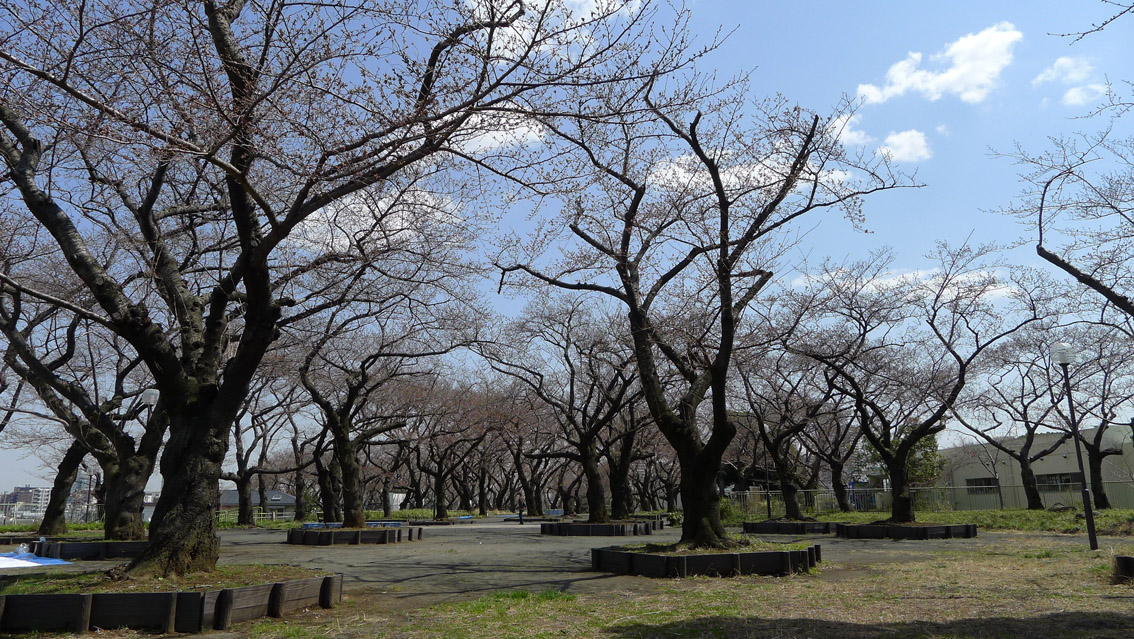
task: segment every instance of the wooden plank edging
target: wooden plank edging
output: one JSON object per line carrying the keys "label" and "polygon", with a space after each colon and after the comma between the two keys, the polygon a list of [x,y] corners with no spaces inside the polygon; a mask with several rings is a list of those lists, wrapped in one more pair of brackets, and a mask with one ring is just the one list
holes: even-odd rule
{"label": "wooden plank edging", "polygon": [[287,612],[316,605],[331,609],[342,600],[343,574],[209,591],[128,593],[0,595],[0,632],[41,632],[64,631],[80,633],[96,629],[126,628],[158,631],[163,633],[178,632],[196,633],[216,629],[228,629],[232,623],[268,616],[281,616]]}

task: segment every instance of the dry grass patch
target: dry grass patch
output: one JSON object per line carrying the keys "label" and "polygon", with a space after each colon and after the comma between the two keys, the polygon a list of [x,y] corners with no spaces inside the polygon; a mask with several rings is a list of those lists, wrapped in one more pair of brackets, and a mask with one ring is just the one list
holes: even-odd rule
{"label": "dry grass patch", "polygon": [[[402,637],[423,639],[441,637],[549,639],[556,638],[630,639],[659,637],[776,638],[832,637],[852,639],[948,639],[962,637],[1020,639],[1035,637],[1126,639],[1134,635],[1134,586],[1112,585],[1110,578],[1113,554],[1134,554],[1134,542],[1106,540],[1104,551],[1093,552],[1065,538],[1022,535],[994,545],[959,544],[946,550],[930,551],[894,544],[904,560],[863,566],[840,563],[834,555],[815,574],[776,578],[750,576],[721,579],[700,577],[666,581],[660,590],[649,592],[615,592],[576,595],[499,593],[467,602],[434,606],[396,614],[385,614],[365,598],[360,598],[332,632],[324,622],[310,628],[312,634],[339,637]],[[255,639],[304,636],[295,628],[304,622],[296,618],[285,627],[258,626]]]}

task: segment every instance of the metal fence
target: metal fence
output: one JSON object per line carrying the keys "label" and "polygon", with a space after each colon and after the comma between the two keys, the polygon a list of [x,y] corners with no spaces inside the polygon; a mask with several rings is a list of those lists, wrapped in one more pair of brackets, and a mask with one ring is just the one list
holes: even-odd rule
{"label": "metal fence", "polygon": [[[252,511],[253,519],[255,525],[261,525],[266,522],[283,521],[292,521],[294,518],[294,512],[284,512],[277,510],[265,510],[259,507],[253,507]],[[217,509],[215,513],[217,523],[237,524],[238,519],[238,509]],[[317,517],[321,516],[321,511],[315,511],[309,514]]]}
{"label": "metal fence", "polygon": [[[925,511],[1021,509],[1028,507],[1023,485],[1006,485],[997,487],[944,487],[916,488],[911,490],[915,511]],[[728,493],[735,508],[754,515],[780,517],[786,515],[782,494],[778,491],[749,491]],[[848,500],[853,511],[888,512],[891,507],[891,496],[888,489],[848,489]],[[836,512],[839,508],[833,491],[828,489],[798,491],[798,501],[803,512],[808,515]],[[1081,508],[1081,488],[1079,484],[1063,484],[1056,486],[1041,486],[1040,494],[1046,508],[1065,506]],[[1134,508],[1134,482],[1110,481],[1103,484],[1112,508]]]}

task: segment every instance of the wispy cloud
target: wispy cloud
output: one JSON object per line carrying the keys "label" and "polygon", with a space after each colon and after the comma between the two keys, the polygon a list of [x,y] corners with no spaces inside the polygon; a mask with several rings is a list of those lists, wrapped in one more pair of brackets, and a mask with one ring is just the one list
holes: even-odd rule
{"label": "wispy cloud", "polygon": [[831,122],[830,129],[831,134],[837,138],[842,144],[848,146],[855,145],[859,146],[868,144],[874,141],[874,138],[870,136],[864,131],[855,128],[861,121],[861,116],[857,114],[846,114],[836,118]]}
{"label": "wispy cloud", "polygon": [[915,129],[912,129],[900,132],[892,132],[885,138],[883,146],[879,148],[879,152],[890,157],[894,162],[910,162],[930,159],[932,155],[926,135],[922,132]]}
{"label": "wispy cloud", "polygon": [[1052,64],[1033,79],[1031,83],[1034,87],[1051,82],[1059,82],[1065,84],[1072,84],[1082,82],[1088,79],[1093,67],[1086,59],[1064,56],[1056,59]]}
{"label": "wispy cloud", "polygon": [[978,33],[966,35],[947,45],[945,51],[931,56],[929,61],[949,64],[944,70],[934,71],[920,68],[924,56],[919,52],[910,52],[906,59],[892,65],[886,73],[886,84],[880,87],[872,84],[859,85],[857,93],[867,103],[881,103],[909,92],[917,93],[933,102],[945,95],[955,95],[965,102],[976,103],[983,101],[998,82],[1001,71],[1013,61],[1013,46],[1024,37],[1011,23],[1001,22]]}
{"label": "wispy cloud", "polygon": [[1065,92],[1061,101],[1065,106],[1083,106],[1098,99],[1107,93],[1107,87],[1105,84],[1098,83],[1082,86],[1072,87]]}

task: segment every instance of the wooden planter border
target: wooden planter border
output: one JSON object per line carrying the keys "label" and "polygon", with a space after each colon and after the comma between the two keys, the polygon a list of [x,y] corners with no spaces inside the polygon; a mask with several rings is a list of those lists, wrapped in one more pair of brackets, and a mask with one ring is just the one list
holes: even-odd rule
{"label": "wooden planter border", "polygon": [[0,595],[0,631],[17,632],[84,632],[88,630],[122,628],[192,633],[228,629],[232,623],[266,616],[279,617],[288,612],[316,605],[329,609],[341,601],[343,574],[202,592],[55,594]]}
{"label": "wooden planter border", "polygon": [[40,557],[68,560],[73,559],[91,559],[98,560],[120,558],[132,558],[140,554],[147,545],[148,541],[108,541],[86,542],[69,542],[35,541],[30,544],[31,552]]}
{"label": "wooden planter border", "polygon": [[398,528],[372,528],[352,530],[332,529],[292,529],[287,531],[286,543],[296,545],[316,545],[320,546],[399,543],[405,541],[420,541],[423,537],[423,528],[405,527]]}
{"label": "wooden planter border", "polygon": [[973,538],[977,536],[977,526],[973,524],[933,525],[915,525],[909,526],[881,524],[836,524],[835,533],[837,537],[852,539],[874,539],[919,540],[961,538]]}
{"label": "wooden planter border", "polygon": [[738,553],[718,553],[698,555],[664,555],[626,551],[615,548],[592,548],[592,570],[656,578],[681,577],[700,575],[709,576],[765,575],[782,576],[806,571],[821,562],[821,547],[817,544],[801,550],[742,552]]}
{"label": "wooden planter border", "polygon": [[834,533],[836,524],[832,522],[796,522],[774,521],[761,521],[757,522],[743,522],[743,532],[751,534],[784,534],[789,535],[822,534]]}
{"label": "wooden planter border", "polygon": [[656,527],[656,522],[646,521],[642,522],[627,522],[603,524],[581,523],[540,523],[540,532],[545,535],[566,536],[621,536],[650,535]]}
{"label": "wooden planter border", "polygon": [[1134,583],[1134,556],[1115,556],[1115,578],[1118,583]]}

